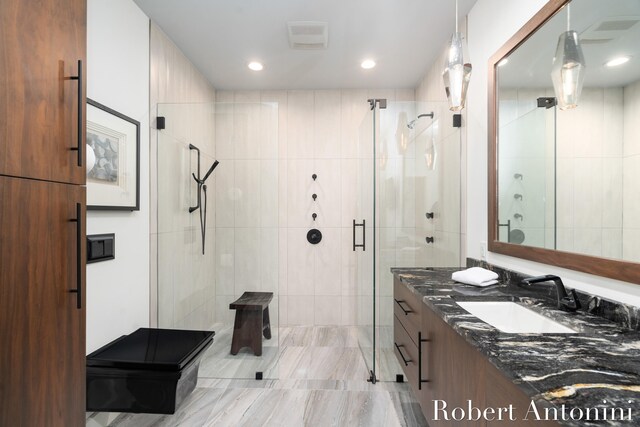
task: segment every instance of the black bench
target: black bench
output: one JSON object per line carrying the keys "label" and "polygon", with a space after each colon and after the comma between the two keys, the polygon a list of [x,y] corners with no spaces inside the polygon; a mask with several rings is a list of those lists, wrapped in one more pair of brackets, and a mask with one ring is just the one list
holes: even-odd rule
{"label": "black bench", "polygon": [[229,305],[230,310],[236,310],[233,334],[231,348],[231,354],[236,355],[242,347],[250,347],[256,356],[262,356],[262,336],[267,339],[271,339],[271,334],[269,312],[268,305],[273,297],[273,292],[244,292],[241,297]]}

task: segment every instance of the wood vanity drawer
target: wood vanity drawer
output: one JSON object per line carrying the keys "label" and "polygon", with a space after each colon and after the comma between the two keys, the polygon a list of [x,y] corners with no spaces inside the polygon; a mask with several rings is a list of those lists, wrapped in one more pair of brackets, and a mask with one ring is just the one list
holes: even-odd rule
{"label": "wood vanity drawer", "polygon": [[410,339],[408,334],[396,316],[394,316],[394,351],[399,363],[405,374],[408,382],[417,396],[418,390],[418,349],[415,343]]}
{"label": "wood vanity drawer", "polygon": [[394,313],[398,320],[402,325],[415,345],[417,346],[418,336],[418,332],[421,326],[421,315],[422,305],[421,298],[414,294],[403,284],[395,278],[394,283]]}

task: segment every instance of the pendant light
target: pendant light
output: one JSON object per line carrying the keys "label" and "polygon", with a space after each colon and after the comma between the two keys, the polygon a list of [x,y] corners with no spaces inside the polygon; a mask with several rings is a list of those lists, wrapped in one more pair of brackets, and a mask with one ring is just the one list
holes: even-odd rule
{"label": "pendant light", "polygon": [[581,92],[585,74],[586,66],[578,35],[576,31],[570,30],[570,3],[567,6],[567,31],[560,35],[552,67],[551,76],[556,97],[558,101],[559,109],[564,110],[571,109],[577,107],[579,97]]}
{"label": "pendant light", "polygon": [[446,94],[448,99],[451,111],[459,111],[464,108],[466,100],[466,95],[472,69],[467,49],[466,42],[463,36],[458,30],[458,0],[455,3],[456,12],[455,33],[452,35],[444,65],[444,69],[442,74],[444,82]]}

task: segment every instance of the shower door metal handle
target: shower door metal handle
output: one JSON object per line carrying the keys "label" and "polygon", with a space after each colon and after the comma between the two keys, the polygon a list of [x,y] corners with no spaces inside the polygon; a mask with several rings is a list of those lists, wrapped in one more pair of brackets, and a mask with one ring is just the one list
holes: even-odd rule
{"label": "shower door metal handle", "polygon": [[[363,219],[361,224],[356,223],[356,221],[354,218],[353,223],[353,251],[356,251],[356,248],[361,247],[365,252],[366,250],[366,233],[365,220]],[[356,244],[356,227],[362,227],[362,244]]]}

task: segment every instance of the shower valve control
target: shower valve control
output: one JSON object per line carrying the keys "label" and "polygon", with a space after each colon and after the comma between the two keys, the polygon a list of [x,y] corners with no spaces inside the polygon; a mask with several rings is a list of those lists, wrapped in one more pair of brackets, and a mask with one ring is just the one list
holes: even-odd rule
{"label": "shower valve control", "polygon": [[426,243],[433,243],[434,241],[434,237],[432,236],[428,236],[430,237],[426,237]]}
{"label": "shower valve control", "polygon": [[314,193],[312,196],[312,197],[315,202],[318,196],[317,195],[317,194]]}
{"label": "shower valve control", "polygon": [[312,176],[312,179],[315,181],[317,178],[317,174],[314,173]]}
{"label": "shower valve control", "polygon": [[315,221],[317,217],[317,215],[318,214],[314,213],[312,215],[313,220]]}
{"label": "shower valve control", "polygon": [[426,214],[426,218],[429,219],[433,219],[434,217],[434,213],[432,212],[427,212]]}

